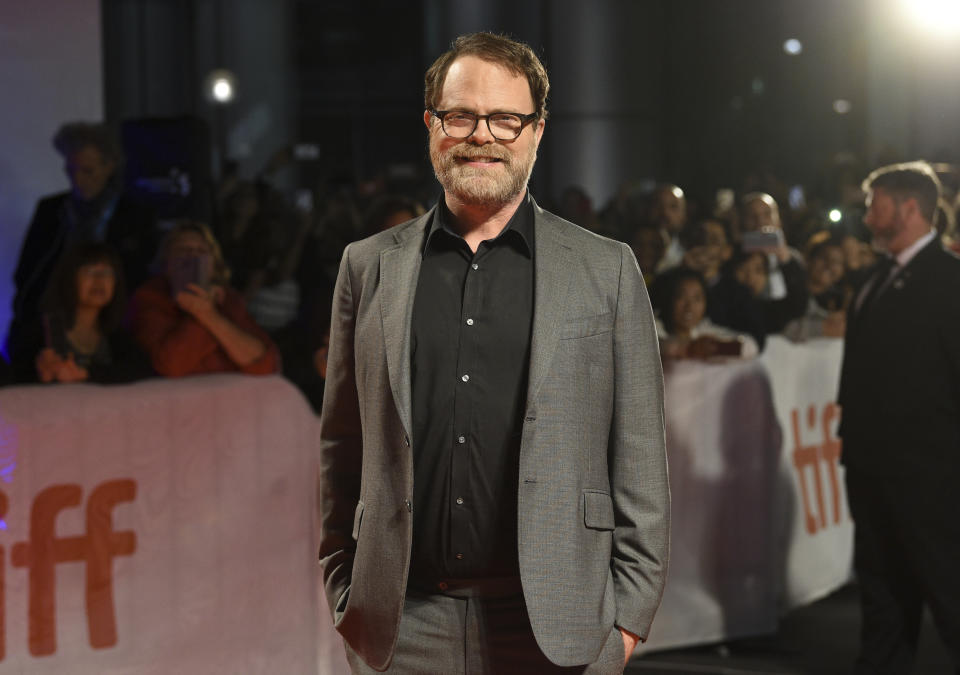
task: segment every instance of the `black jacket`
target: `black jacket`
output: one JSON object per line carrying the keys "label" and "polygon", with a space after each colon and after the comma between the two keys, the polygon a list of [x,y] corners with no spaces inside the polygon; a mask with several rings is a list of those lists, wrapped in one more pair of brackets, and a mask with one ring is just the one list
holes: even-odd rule
{"label": "black jacket", "polygon": [[918,474],[942,480],[947,476],[960,476],[960,293],[960,259],[944,250],[937,238],[921,250],[875,299],[858,313],[853,302],[848,316],[838,401],[843,408],[839,433],[843,440],[842,462],[848,467],[890,475]]}

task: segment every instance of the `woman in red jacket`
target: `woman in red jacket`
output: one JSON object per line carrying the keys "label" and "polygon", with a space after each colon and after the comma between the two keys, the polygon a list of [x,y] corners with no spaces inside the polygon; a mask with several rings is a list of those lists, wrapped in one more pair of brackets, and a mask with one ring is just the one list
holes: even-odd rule
{"label": "woman in red jacket", "polygon": [[131,324],[135,337],[150,357],[154,368],[159,374],[172,377],[223,372],[241,372],[249,374],[271,374],[279,372],[279,352],[268,336],[248,315],[242,295],[228,286],[229,274],[218,243],[207,226],[196,221],[182,221],[173,228],[162,243],[158,263],[161,274],[149,280],[135,292],[131,305]]}

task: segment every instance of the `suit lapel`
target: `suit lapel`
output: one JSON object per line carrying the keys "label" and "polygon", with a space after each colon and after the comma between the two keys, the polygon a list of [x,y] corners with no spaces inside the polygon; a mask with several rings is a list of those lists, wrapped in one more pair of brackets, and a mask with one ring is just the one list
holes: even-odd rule
{"label": "suit lapel", "polygon": [[392,392],[401,421],[408,436],[412,433],[411,372],[410,322],[420,266],[424,231],[431,221],[433,214],[432,209],[397,234],[397,245],[382,251],[380,257],[380,281],[381,315],[387,365]]}
{"label": "suit lapel", "polygon": [[527,399],[527,410],[529,410],[548,370],[557,346],[559,329],[563,321],[567,295],[571,277],[569,270],[572,253],[553,217],[534,203],[535,233],[535,273],[534,312],[531,341],[531,352]]}
{"label": "suit lapel", "polygon": [[[860,321],[879,309],[882,315],[882,307],[895,299],[911,287],[917,272],[928,268],[930,259],[943,250],[938,237],[935,238],[925,246],[901,269],[878,291],[875,297],[865,299],[863,306],[859,309],[852,308],[852,312],[849,318],[850,329],[856,331],[859,327]],[[874,283],[884,283],[884,279],[873,279]]]}

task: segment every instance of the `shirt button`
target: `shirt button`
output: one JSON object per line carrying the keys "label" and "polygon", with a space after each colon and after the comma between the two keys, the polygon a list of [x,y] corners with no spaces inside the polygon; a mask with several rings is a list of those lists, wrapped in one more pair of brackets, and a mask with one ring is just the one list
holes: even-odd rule
{"label": "shirt button", "polygon": [[468,318],[466,321],[466,323],[469,327],[470,326],[474,325],[474,321],[472,318]]}
{"label": "shirt button", "polygon": [[462,560],[464,557],[465,556],[461,553],[457,553],[455,557],[456,557],[457,560]]}
{"label": "shirt button", "polygon": [[478,270],[479,266],[478,264],[474,263],[471,266],[473,270]]}
{"label": "shirt button", "polygon": [[468,382],[469,380],[469,376],[468,374],[464,374],[461,378],[463,382]]}
{"label": "shirt button", "polygon": [[464,501],[462,497],[458,497],[455,502],[459,505],[463,505]]}
{"label": "shirt button", "polygon": [[464,444],[466,439],[465,440],[465,436],[462,436],[462,435],[458,437],[458,443],[460,444]]}

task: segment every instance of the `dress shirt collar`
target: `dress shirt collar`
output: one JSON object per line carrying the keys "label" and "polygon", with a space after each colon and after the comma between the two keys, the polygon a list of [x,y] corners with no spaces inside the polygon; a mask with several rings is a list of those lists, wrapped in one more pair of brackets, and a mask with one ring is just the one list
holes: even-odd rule
{"label": "dress shirt collar", "polygon": [[901,268],[906,266],[937,234],[936,229],[931,228],[929,232],[894,257],[897,266]]}
{"label": "dress shirt collar", "polygon": [[[533,258],[533,249],[534,221],[532,200],[528,191],[525,197],[507,224],[497,237],[491,240],[491,243],[507,239],[512,237],[520,243],[520,250],[528,257]],[[451,224],[454,220],[453,214],[449,210],[442,195],[441,195],[430,226],[424,246],[424,251],[435,241],[437,233],[441,231],[462,241],[462,237],[453,230]]]}

